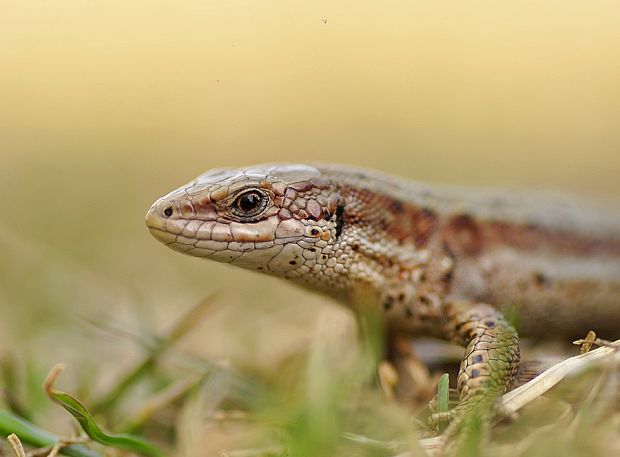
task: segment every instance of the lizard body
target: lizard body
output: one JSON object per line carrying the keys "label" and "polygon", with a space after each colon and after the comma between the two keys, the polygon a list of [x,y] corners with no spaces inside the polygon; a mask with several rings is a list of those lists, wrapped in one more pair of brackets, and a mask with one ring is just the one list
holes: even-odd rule
{"label": "lizard body", "polygon": [[287,278],[315,291],[325,293],[355,309],[362,301],[382,314],[389,329],[403,334],[432,334],[467,347],[457,382],[463,406],[502,392],[509,386],[519,363],[518,337],[501,312],[518,315],[516,323],[520,334],[533,337],[582,336],[591,328],[609,339],[620,335],[620,216],[613,211],[538,197],[526,197],[498,192],[469,192],[417,183],[353,167],[329,165],[268,164],[242,169],[218,169],[207,173],[155,202],[145,217],[148,228],[155,237],[177,251]]}

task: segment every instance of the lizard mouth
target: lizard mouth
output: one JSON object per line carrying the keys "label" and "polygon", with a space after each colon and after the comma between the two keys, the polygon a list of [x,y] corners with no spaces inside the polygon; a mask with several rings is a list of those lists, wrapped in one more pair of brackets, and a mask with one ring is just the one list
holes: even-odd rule
{"label": "lizard mouth", "polygon": [[167,244],[176,241],[176,235],[161,229],[151,226],[147,224],[147,227],[152,236],[162,243]]}

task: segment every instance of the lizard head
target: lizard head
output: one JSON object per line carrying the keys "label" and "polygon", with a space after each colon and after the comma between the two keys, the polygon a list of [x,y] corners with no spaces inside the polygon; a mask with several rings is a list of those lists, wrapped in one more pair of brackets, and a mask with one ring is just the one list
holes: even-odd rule
{"label": "lizard head", "polygon": [[304,165],[269,164],[243,169],[218,169],[207,172],[188,184],[158,199],[151,207],[146,216],[146,224],[153,236],[174,250],[194,256],[237,265],[245,268],[291,278],[302,278],[304,282],[312,282],[312,275],[325,274],[327,269],[339,269],[331,258],[342,229],[343,215],[341,196],[336,185],[322,176],[318,169]]}

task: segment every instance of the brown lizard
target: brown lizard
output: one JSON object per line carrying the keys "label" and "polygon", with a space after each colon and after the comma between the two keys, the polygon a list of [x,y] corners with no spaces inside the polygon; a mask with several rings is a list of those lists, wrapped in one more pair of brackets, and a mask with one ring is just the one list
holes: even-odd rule
{"label": "brown lizard", "polygon": [[519,346],[516,328],[503,317],[504,310],[517,315],[519,334],[535,337],[580,337],[591,329],[608,338],[620,336],[620,217],[617,212],[539,196],[527,197],[501,192],[469,192],[412,182],[375,172],[347,166],[284,164],[268,164],[239,169],[214,169],[156,201],[147,213],[146,224],[153,235],[169,247],[180,252],[286,278],[317,292],[322,292],[357,310],[362,300],[379,312],[389,331],[407,335],[431,334],[460,344],[466,348],[457,380],[460,403],[448,416],[491,401],[508,388],[519,365]]}

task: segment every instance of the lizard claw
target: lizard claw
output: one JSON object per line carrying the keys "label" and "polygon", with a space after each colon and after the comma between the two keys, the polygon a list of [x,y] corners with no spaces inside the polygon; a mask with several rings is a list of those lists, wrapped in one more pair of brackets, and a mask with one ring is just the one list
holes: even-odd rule
{"label": "lizard claw", "polygon": [[448,411],[442,412],[436,412],[431,414],[427,421],[428,426],[435,430],[438,430],[440,426],[444,423],[448,423],[452,421],[458,414],[457,407]]}

